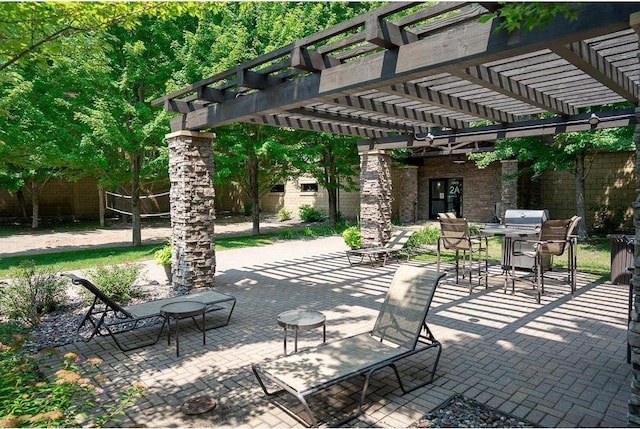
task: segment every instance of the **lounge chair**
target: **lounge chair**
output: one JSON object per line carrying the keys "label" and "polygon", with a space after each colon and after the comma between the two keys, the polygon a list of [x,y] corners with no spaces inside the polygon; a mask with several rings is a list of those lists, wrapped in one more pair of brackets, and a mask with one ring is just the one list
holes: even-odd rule
{"label": "lounge chair", "polygon": [[[195,301],[205,303],[207,312],[228,309],[228,313],[221,324],[209,327],[208,329],[227,325],[231,317],[236,301],[235,297],[214,291],[205,291],[184,295],[150,301],[129,306],[122,306],[111,299],[101,290],[87,279],[81,278],[73,274],[64,273],[60,275],[70,278],[73,284],[83,286],[95,296],[91,305],[77,329],[78,333],[87,324],[92,325],[92,331],[86,341],[90,340],[95,336],[111,336],[120,350],[128,351],[154,344],[158,341],[163,331],[165,319],[160,312],[161,307],[170,303],[182,301]],[[130,346],[125,345],[119,338],[120,335],[142,327],[158,324],[163,323],[156,336]]]}
{"label": "lounge chair", "polygon": [[[360,260],[358,263],[362,262],[365,256],[368,257],[372,267],[375,267],[374,260],[382,258],[382,266],[385,266],[388,258],[395,256],[398,261],[400,253],[405,250],[405,246],[415,231],[398,230],[393,232],[388,242],[383,246],[365,248],[348,250],[346,252],[349,263],[353,265],[351,258],[351,256],[360,256]],[[411,254],[407,252],[407,261]]]}
{"label": "lounge chair", "polygon": [[[284,390],[295,396],[300,402],[309,418],[308,424],[315,426],[318,422],[304,397],[358,375],[365,375],[359,403],[356,410],[338,423],[337,426],[360,415],[372,373],[389,366],[393,368],[403,393],[410,392],[431,382],[434,378],[441,351],[441,345],[434,337],[426,324],[426,317],[438,282],[446,274],[437,272],[430,272],[426,268],[407,265],[401,265],[395,274],[372,331],[321,345],[295,354],[252,366],[253,371],[266,395],[270,396]],[[405,388],[395,364],[400,360],[430,348],[437,348],[437,353],[428,379],[408,389]],[[276,384],[280,389],[273,392],[269,392],[263,379]]]}

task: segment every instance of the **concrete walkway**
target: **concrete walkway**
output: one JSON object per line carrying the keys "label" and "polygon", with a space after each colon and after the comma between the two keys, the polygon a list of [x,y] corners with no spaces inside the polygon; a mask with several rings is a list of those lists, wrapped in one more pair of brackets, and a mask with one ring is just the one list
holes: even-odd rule
{"label": "concrete walkway", "polygon": [[[630,367],[626,362],[627,287],[599,281],[595,277],[579,274],[577,294],[571,299],[568,285],[549,280],[541,304],[537,304],[530,288],[522,284],[513,295],[503,293],[501,270],[492,267],[490,289],[477,288],[470,296],[466,285],[454,285],[455,275],[450,275],[438,288],[427,320],[432,331],[444,346],[435,383],[402,396],[391,370],[381,370],[370,385],[365,414],[349,424],[353,427],[407,427],[457,392],[543,427],[626,427],[627,401],[630,395]],[[131,382],[143,382],[148,389],[144,397],[126,411],[126,418],[118,425],[145,427],[303,427],[301,421],[285,411],[278,403],[294,404],[285,395],[266,399],[251,371],[251,364],[283,355],[283,330],[276,325],[276,314],[296,307],[320,310],[327,316],[327,337],[329,341],[370,330],[397,264],[373,268],[369,265],[349,266],[341,237],[324,238],[284,242],[268,246],[217,252],[216,290],[234,295],[238,303],[228,326],[208,331],[206,346],[202,345],[201,336],[186,323],[181,331],[181,355],[176,358],[175,345],[168,346],[164,336],[156,345],[122,354],[108,338],[61,347],[59,352],[76,351],[87,357],[98,356],[105,360],[100,369],[105,378],[104,389],[113,397]],[[358,377],[314,396],[311,405],[325,425],[353,405],[361,381]],[[214,396],[220,404],[214,410],[198,416],[187,416],[179,408],[187,399],[206,394]],[[432,355],[418,356],[400,367],[402,373],[416,379]],[[301,332],[301,348],[321,342],[321,330]],[[165,282],[162,270],[150,264],[150,276]],[[45,363],[55,366],[54,358]]]}

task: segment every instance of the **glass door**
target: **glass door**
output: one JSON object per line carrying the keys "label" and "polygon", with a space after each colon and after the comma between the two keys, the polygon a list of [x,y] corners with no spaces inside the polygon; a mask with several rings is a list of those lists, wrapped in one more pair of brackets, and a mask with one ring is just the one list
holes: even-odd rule
{"label": "glass door", "polygon": [[451,212],[455,213],[457,217],[462,217],[463,201],[463,186],[461,178],[450,178],[446,179],[430,179],[429,208],[429,219],[437,219],[438,213],[447,212]]}

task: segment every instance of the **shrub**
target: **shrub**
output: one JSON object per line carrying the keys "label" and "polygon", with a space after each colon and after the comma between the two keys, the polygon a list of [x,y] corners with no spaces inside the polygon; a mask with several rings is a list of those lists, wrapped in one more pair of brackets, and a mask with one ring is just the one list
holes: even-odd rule
{"label": "shrub", "polygon": [[171,264],[172,260],[172,247],[169,243],[154,252],[154,259],[158,265],[167,265]]}
{"label": "shrub", "polygon": [[283,208],[277,212],[277,218],[281,221],[286,221],[292,219],[292,212],[289,210],[285,208]]}
{"label": "shrub", "polygon": [[358,226],[352,226],[347,228],[343,231],[342,235],[347,246],[348,246],[352,249],[360,249],[362,245],[361,238],[360,230]]}
{"label": "shrub", "polygon": [[[125,264],[121,265],[102,266],[89,271],[88,274],[96,285],[109,297],[117,302],[126,303],[143,295],[141,288],[135,283],[142,271],[143,266],[140,264]],[[91,298],[88,294],[84,296]]]}
{"label": "shrub", "polygon": [[[146,388],[137,381],[121,390],[113,397],[109,397],[99,385],[101,381],[99,373],[94,369],[103,362],[97,358],[86,359],[75,353],[66,353],[55,366],[61,368],[55,372],[55,380],[49,380],[42,375],[33,356],[25,354],[22,345],[25,337],[18,328],[8,325],[2,324],[3,330],[0,334],[0,369],[3,375],[0,381],[0,392],[7,393],[0,396],[0,427],[96,427],[115,426],[127,408],[131,407],[144,392]],[[89,414],[96,416],[90,421],[86,418]],[[9,335],[9,330],[14,330],[14,335]]]}
{"label": "shrub", "polygon": [[439,228],[435,226],[426,226],[420,230],[415,232],[409,240],[406,247],[415,248],[420,247],[424,245],[432,244],[436,244],[439,234]]}
{"label": "shrub", "polygon": [[243,214],[244,216],[248,216],[252,215],[252,207],[253,207],[252,203],[244,203],[243,208]]}
{"label": "shrub", "polygon": [[305,222],[319,222],[324,221],[325,217],[323,213],[318,210],[307,204],[302,204],[304,205],[299,206],[299,212],[301,220]]}
{"label": "shrub", "polygon": [[43,268],[38,268],[34,261],[23,261],[18,268],[13,271],[11,283],[4,286],[0,297],[0,308],[5,315],[11,319],[21,322],[30,327],[36,327],[39,323],[42,315],[57,309],[65,302],[64,288],[67,281],[56,276],[54,270]]}

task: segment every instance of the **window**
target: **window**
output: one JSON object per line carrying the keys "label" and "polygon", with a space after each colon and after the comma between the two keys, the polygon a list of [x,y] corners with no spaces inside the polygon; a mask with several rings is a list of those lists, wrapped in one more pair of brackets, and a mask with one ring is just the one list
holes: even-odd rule
{"label": "window", "polygon": [[318,184],[316,183],[302,183],[301,186],[301,191],[304,192],[318,192]]}
{"label": "window", "polygon": [[441,179],[430,179],[429,210],[429,219],[437,219],[438,213],[447,212],[451,212],[455,213],[457,217],[462,217],[463,208],[462,187],[462,178],[445,178]]}
{"label": "window", "polygon": [[283,184],[275,184],[277,185],[273,185],[270,190],[271,193],[284,193],[285,191],[285,185]]}

